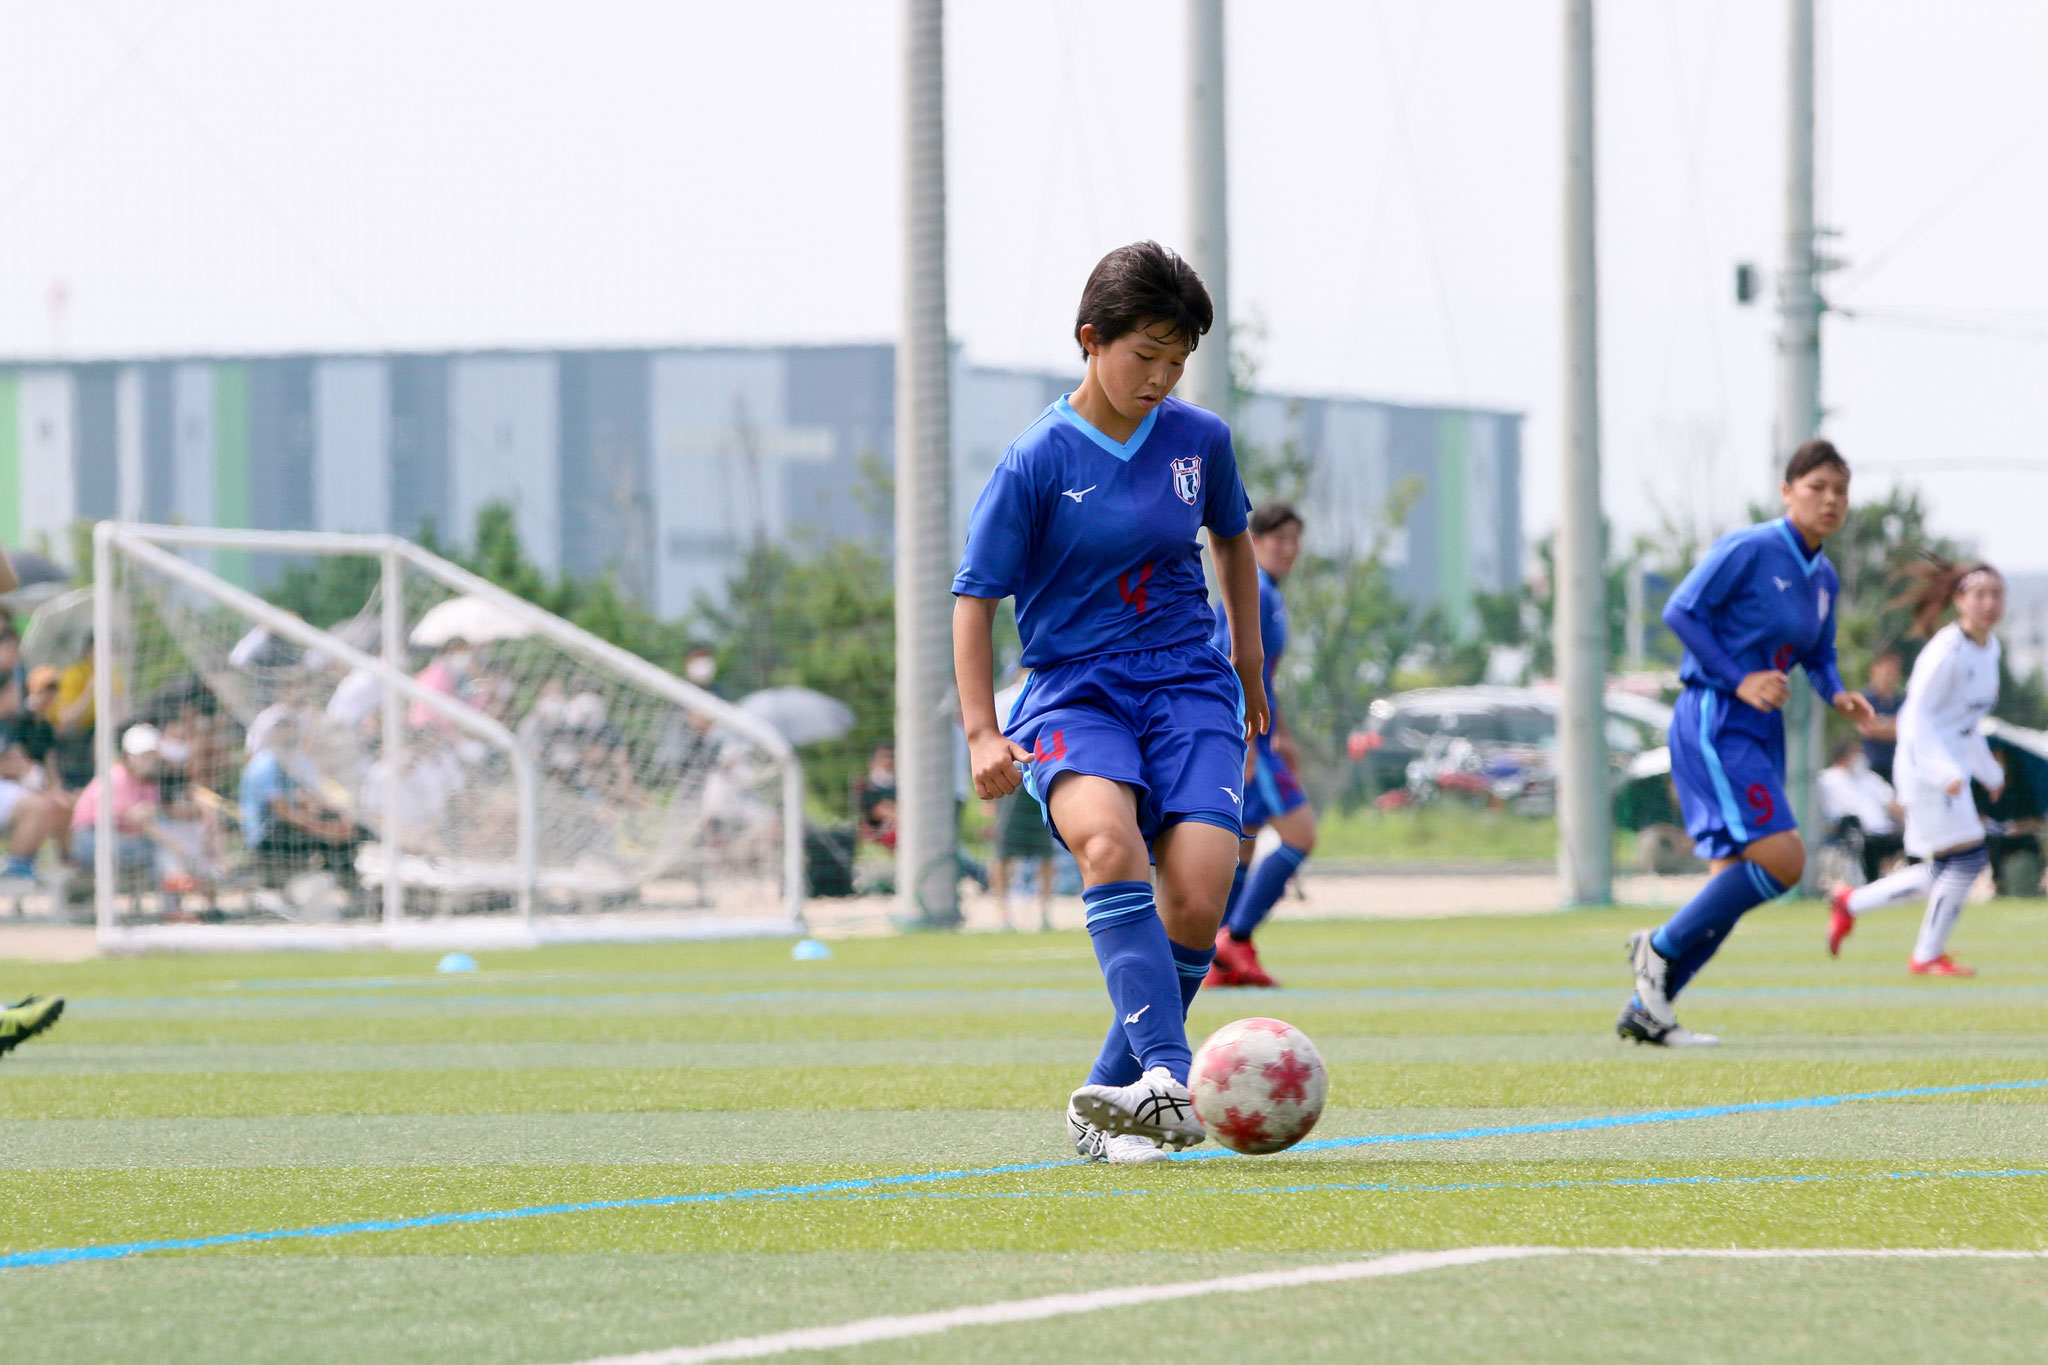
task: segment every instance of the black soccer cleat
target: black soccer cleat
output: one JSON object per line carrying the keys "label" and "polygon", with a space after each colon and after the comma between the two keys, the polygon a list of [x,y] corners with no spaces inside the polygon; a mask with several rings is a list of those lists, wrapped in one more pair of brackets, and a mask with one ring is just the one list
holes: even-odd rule
{"label": "black soccer cleat", "polygon": [[1615,1023],[1616,1032],[1622,1038],[1632,1040],[1639,1044],[1663,1045],[1669,1029],[1658,1021],[1646,1010],[1631,999],[1623,1008]]}

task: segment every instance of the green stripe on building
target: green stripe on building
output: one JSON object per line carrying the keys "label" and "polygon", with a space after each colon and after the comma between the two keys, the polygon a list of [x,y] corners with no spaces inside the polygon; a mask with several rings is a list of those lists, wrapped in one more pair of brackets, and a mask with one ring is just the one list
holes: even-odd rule
{"label": "green stripe on building", "polygon": [[[241,529],[250,527],[249,377],[246,365],[222,364],[215,366],[213,387],[214,487],[213,510],[215,527]],[[247,588],[251,580],[248,551],[223,550],[216,552],[215,571],[230,582]]]}
{"label": "green stripe on building", "polygon": [[17,392],[17,371],[0,372],[0,545],[14,546],[20,543],[22,493],[19,474],[19,426]]}
{"label": "green stripe on building", "polygon": [[1439,600],[1449,624],[1461,636],[1469,630],[1472,618],[1472,598],[1469,493],[1469,414],[1445,413],[1437,421],[1438,468],[1434,488],[1436,496],[1439,585]]}

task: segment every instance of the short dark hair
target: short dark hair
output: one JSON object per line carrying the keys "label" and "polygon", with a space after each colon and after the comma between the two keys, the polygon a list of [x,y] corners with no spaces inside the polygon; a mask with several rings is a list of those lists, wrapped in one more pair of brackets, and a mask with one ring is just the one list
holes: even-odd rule
{"label": "short dark hair", "polygon": [[1249,516],[1249,529],[1255,535],[1267,535],[1278,531],[1290,524],[1300,527],[1305,524],[1302,517],[1289,502],[1274,500],[1259,504]]}
{"label": "short dark hair", "polygon": [[1846,478],[1851,472],[1846,460],[1830,441],[1816,437],[1800,445],[1791,456],[1785,470],[1784,483],[1788,485],[1821,467],[1831,465],[1841,470]]}
{"label": "short dark hair", "polygon": [[1214,320],[1214,306],[1200,276],[1182,257],[1151,240],[1121,246],[1104,256],[1089,275],[1077,311],[1074,335],[1078,346],[1083,326],[1092,325],[1104,345],[1132,332],[1148,321],[1164,323],[1193,350]]}

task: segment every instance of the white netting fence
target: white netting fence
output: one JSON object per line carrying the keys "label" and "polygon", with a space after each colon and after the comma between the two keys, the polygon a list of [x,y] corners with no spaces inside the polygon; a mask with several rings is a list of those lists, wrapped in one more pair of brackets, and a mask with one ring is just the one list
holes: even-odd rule
{"label": "white netting fence", "polygon": [[[754,718],[407,543],[387,537],[295,536],[110,526],[103,529],[95,609],[101,626],[99,773],[113,763],[152,774],[160,795],[154,820],[119,831],[97,895],[102,932],[198,920],[183,937],[202,941],[207,927],[414,930],[431,923],[438,939],[722,934],[795,925],[800,911],[797,768],[787,745]],[[332,620],[301,622],[232,585],[274,571],[260,556],[324,554],[327,579],[352,609]],[[157,753],[123,754],[148,744],[133,726],[153,728]]]}

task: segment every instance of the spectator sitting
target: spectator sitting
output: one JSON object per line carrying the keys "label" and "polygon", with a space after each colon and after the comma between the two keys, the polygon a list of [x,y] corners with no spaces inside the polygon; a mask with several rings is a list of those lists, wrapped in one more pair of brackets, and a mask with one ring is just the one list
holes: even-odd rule
{"label": "spectator sitting", "polygon": [[355,880],[355,853],[364,836],[353,821],[316,800],[297,762],[301,725],[296,715],[285,715],[269,728],[264,746],[245,764],[239,784],[242,829],[251,855],[259,864],[288,874],[309,868],[315,855],[347,885]]}
{"label": "spectator sitting", "polygon": [[208,799],[214,799],[197,775],[206,722],[195,705],[168,719],[160,735],[160,810],[157,822],[158,841],[164,855],[163,890],[172,893],[204,891],[210,896],[220,875],[220,822]]}
{"label": "spectator sitting", "polygon": [[38,790],[43,774],[32,761],[18,735],[0,733],[0,832],[7,836],[7,853],[0,865],[0,879],[33,878],[35,858],[45,842],[56,841],[62,852],[71,817],[67,803]]}
{"label": "spectator sitting", "polygon": [[95,868],[97,828],[101,799],[110,799],[116,834],[115,863],[117,873],[138,874],[153,884],[158,880],[159,859],[156,820],[159,803],[160,734],[153,725],[132,725],[121,737],[121,753],[104,782],[98,775],[85,785],[72,810],[71,851],[74,863],[89,870]]}
{"label": "spectator sitting", "polygon": [[93,745],[95,719],[94,680],[94,648],[92,638],[88,635],[80,658],[61,671],[56,699],[47,716],[56,733],[56,766],[63,786],[69,790],[79,790],[94,779],[96,766]]}
{"label": "spectator sitting", "polygon": [[[466,641],[458,637],[448,640],[436,655],[415,677],[415,682],[424,689],[452,699],[462,700],[474,660],[474,653]],[[410,708],[408,719],[411,726],[417,729],[433,724],[452,731],[454,727],[424,701],[415,701]]]}
{"label": "spectator sitting", "polygon": [[21,661],[19,637],[9,618],[0,613],[0,733],[4,733],[27,709],[27,676]]}
{"label": "spectator sitting", "polygon": [[59,670],[48,664],[28,671],[26,707],[12,725],[13,736],[22,746],[29,760],[40,769],[40,781],[27,784],[36,789],[46,791],[63,802],[68,813],[73,798],[67,791],[58,768],[56,753],[58,738],[52,721],[59,692]]}
{"label": "spectator sitting", "polygon": [[1860,833],[1860,842],[1851,842],[1861,859],[1866,883],[1880,877],[1884,860],[1903,852],[1902,810],[1889,783],[1872,769],[1856,741],[1845,741],[1836,747],[1832,763],[1817,776],[1824,821],[1828,828],[1840,832],[1852,823]]}

